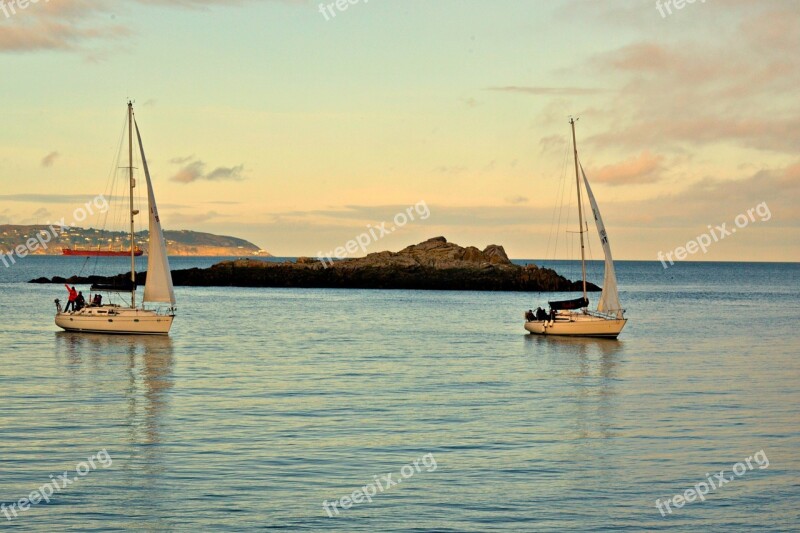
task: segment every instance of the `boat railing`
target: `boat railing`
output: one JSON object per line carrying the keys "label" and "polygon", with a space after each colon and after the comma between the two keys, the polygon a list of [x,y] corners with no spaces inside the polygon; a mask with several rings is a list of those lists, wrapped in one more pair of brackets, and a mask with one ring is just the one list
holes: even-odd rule
{"label": "boat railing", "polygon": [[162,306],[158,306],[147,310],[154,312],[160,316],[175,316],[177,309],[175,306],[168,306],[170,307]]}
{"label": "boat railing", "polygon": [[[614,320],[619,318],[616,312],[612,313],[608,313],[595,310],[586,309],[585,312],[588,315],[606,319],[610,320]],[[624,314],[625,310],[621,309],[622,313]]]}

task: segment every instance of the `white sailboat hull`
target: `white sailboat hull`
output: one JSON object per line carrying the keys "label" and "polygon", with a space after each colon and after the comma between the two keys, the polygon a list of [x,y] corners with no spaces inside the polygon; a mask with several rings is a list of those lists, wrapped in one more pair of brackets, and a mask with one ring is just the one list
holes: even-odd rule
{"label": "white sailboat hull", "polygon": [[80,311],[67,313],[62,312],[56,313],[55,324],[66,331],[92,333],[119,334],[168,335],[175,315],[166,315],[147,310],[106,306],[85,308]]}
{"label": "white sailboat hull", "polygon": [[532,334],[583,337],[598,337],[616,339],[626,324],[627,319],[608,318],[589,314],[577,313],[559,313],[554,321],[530,321],[525,324],[524,328]]}

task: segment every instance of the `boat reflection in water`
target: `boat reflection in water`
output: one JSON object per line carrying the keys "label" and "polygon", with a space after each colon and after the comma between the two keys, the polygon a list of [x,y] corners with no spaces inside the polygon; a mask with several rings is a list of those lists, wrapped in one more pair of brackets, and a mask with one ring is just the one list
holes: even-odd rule
{"label": "boat reflection in water", "polygon": [[558,390],[565,395],[564,404],[570,406],[569,416],[572,420],[570,425],[574,430],[573,438],[577,441],[588,439],[611,439],[616,436],[615,423],[617,405],[620,401],[617,390],[620,363],[619,356],[623,352],[625,343],[621,341],[611,342],[601,338],[524,335],[526,345],[535,354],[549,354],[546,358],[537,358],[535,362],[537,373],[547,374],[559,384]]}
{"label": "boat reflection in water", "polygon": [[73,399],[68,417],[78,420],[87,438],[95,441],[98,449],[106,447],[114,460],[113,468],[124,473],[115,482],[122,483],[132,497],[143,498],[147,501],[163,501],[166,489],[163,483],[168,468],[165,441],[163,433],[168,433],[170,425],[164,419],[170,407],[174,380],[174,357],[172,340],[167,336],[117,336],[60,332],[55,335],[56,358],[63,359],[66,374],[62,387],[68,390]]}

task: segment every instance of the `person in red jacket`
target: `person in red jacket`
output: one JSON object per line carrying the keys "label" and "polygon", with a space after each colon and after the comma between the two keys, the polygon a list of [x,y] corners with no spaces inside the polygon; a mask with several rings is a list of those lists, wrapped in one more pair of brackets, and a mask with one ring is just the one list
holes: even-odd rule
{"label": "person in red jacket", "polygon": [[73,287],[68,286],[70,285],[65,285],[69,293],[68,302],[65,308],[64,312],[69,312],[72,306],[72,311],[77,310],[75,302],[77,301],[78,293],[73,285]]}

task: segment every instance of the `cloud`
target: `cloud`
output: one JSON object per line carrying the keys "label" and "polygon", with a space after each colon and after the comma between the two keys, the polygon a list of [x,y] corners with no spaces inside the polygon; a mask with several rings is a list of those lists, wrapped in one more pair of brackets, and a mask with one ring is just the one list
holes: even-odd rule
{"label": "cloud", "polygon": [[37,219],[41,218],[45,218],[51,216],[51,212],[47,209],[42,207],[42,208],[37,209],[32,215],[33,218]]}
{"label": "cloud", "polygon": [[644,151],[640,155],[618,163],[604,166],[598,169],[587,171],[592,181],[616,186],[633,184],[652,183],[660,180],[662,176],[664,157],[652,154],[648,151]]}
{"label": "cloud", "polygon": [[491,91],[515,93],[523,94],[536,95],[566,96],[567,95],[587,95],[607,92],[607,89],[583,87],[550,87],[528,86],[504,86],[502,87],[491,87],[487,89]]}
{"label": "cloud", "polygon": [[462,174],[468,169],[464,166],[457,166],[459,165],[449,166],[443,165],[433,169],[433,173],[434,172],[438,174],[451,175],[453,176]]}
{"label": "cloud", "polygon": [[[445,225],[475,227],[516,226],[524,227],[537,220],[550,221],[552,208],[542,209],[520,205],[502,205],[496,206],[478,205],[459,207],[427,204],[431,215],[424,221],[417,219],[414,225]],[[403,205],[379,205],[375,206],[357,205],[338,206],[327,209],[268,213],[275,223],[308,223],[309,227],[338,226],[358,227],[371,223],[379,223],[383,221],[391,221],[399,213],[405,212],[411,203]]]}
{"label": "cloud", "polygon": [[616,225],[627,225],[645,228],[668,228],[695,227],[704,228],[709,224],[731,221],[732,217],[762,202],[767,202],[774,216],[769,226],[777,226],[798,228],[800,218],[800,160],[783,168],[763,168],[742,178],[730,179],[721,179],[717,177],[707,177],[680,191],[661,195],[647,200],[634,199],[623,202],[609,202],[600,206],[604,214],[614,215],[607,217]]}
{"label": "cloud", "polygon": [[491,172],[495,169],[497,165],[497,161],[496,160],[492,160],[483,167],[481,171],[485,173],[487,172]]}
{"label": "cloud", "polygon": [[25,217],[21,219],[20,224],[23,225],[35,225],[42,224],[46,222],[49,223],[54,216],[52,212],[42,206],[33,212],[29,217]]}
{"label": "cloud", "polygon": [[171,225],[184,224],[191,225],[203,223],[212,220],[225,217],[223,215],[213,210],[205,213],[188,214],[180,213],[173,213],[165,217]]}
{"label": "cloud", "polygon": [[[2,4],[8,12],[8,16],[0,7],[0,52],[27,52],[47,50],[57,50],[84,53],[92,61],[103,55],[87,49],[93,42],[103,42],[129,37],[132,33],[127,27],[107,22],[117,13],[129,9],[126,4],[117,0],[59,0],[51,2],[28,3],[25,9],[20,8],[19,4],[7,1]],[[205,9],[215,6],[223,7],[238,6],[255,0],[133,0],[137,4],[182,9]],[[276,0],[288,4],[302,5],[304,2],[297,0]]]}
{"label": "cloud", "polygon": [[477,107],[481,105],[481,102],[480,102],[474,98],[468,98],[464,100],[463,101],[463,102],[466,107],[471,109]]}
{"label": "cloud", "polygon": [[[29,193],[23,194],[0,195],[0,201],[22,202],[31,203],[44,203],[71,204],[82,205],[96,197],[96,194],[73,194],[69,195],[61,194],[46,194]],[[110,202],[121,197],[115,196],[109,197],[105,198]]]}
{"label": "cloud", "polygon": [[170,160],[169,163],[172,164],[182,165],[187,163],[195,158],[194,154],[189,156],[185,157],[176,157]]}
{"label": "cloud", "polygon": [[[218,167],[207,173],[205,171],[206,163],[200,160],[194,160],[179,170],[171,179],[173,181],[186,184],[201,180],[210,181],[240,181],[244,179],[242,174],[244,170],[244,165],[240,165],[231,167]],[[173,163],[180,164],[177,160],[173,160]]]}
{"label": "cloud", "polygon": [[[724,222],[728,218],[764,201],[771,207],[775,218],[771,225],[789,224],[793,227],[800,225],[800,159],[786,166],[762,168],[735,178],[707,177],[682,189],[645,199],[636,196],[623,200],[615,200],[608,190],[598,195],[601,210],[608,225],[616,228],[635,224],[643,228],[670,228],[692,226],[704,227],[708,224]],[[548,199],[541,199],[540,205],[530,205],[529,199],[523,196],[506,197],[506,205],[494,205],[448,206],[428,203],[431,215],[424,224],[457,228],[492,228],[501,233],[506,228],[523,228],[533,225],[549,226],[552,222],[552,202]],[[396,204],[371,206],[361,205],[338,206],[327,209],[270,213],[274,221],[288,224],[303,221],[321,227],[327,225],[356,225],[391,220],[396,214],[405,210],[409,205]],[[662,156],[644,153],[632,159],[604,167],[607,176],[629,178],[635,171],[656,172],[663,160]],[[592,184],[598,182],[597,175],[587,169],[587,176]]]}
{"label": "cloud", "polygon": [[559,135],[549,135],[551,136],[542,137],[539,142],[542,153],[562,153],[568,146],[566,137]]}
{"label": "cloud", "polygon": [[218,167],[210,173],[203,178],[211,181],[226,180],[234,180],[238,181],[243,179],[242,174],[244,167],[243,165],[232,167]]}
{"label": "cloud", "polygon": [[762,2],[733,2],[715,5],[709,4],[694,13],[703,20],[724,19],[731,31],[707,32],[704,26],[686,27],[670,32],[669,38],[660,31],[649,31],[642,38],[610,50],[598,52],[577,69],[585,76],[619,87],[594,116],[606,119],[606,129],[591,136],[588,141],[599,147],[614,147],[637,150],[656,149],[660,151],[689,149],[695,152],[703,146],[724,144],[764,151],[795,155],[800,144],[800,108],[797,104],[796,89],[800,82],[800,3],[774,0]]}
{"label": "cloud", "polygon": [[516,205],[521,204],[525,204],[529,202],[529,198],[522,196],[516,196],[514,197],[510,197],[506,198],[506,202],[510,204]]}
{"label": "cloud", "polygon": [[173,181],[184,183],[190,183],[203,178],[203,171],[206,165],[201,161],[194,161],[181,169],[179,172],[170,179]]}
{"label": "cloud", "polygon": [[56,160],[60,155],[58,151],[54,151],[45,156],[41,161],[41,166],[47,168],[52,167]]}
{"label": "cloud", "polygon": [[[14,14],[7,18],[3,15],[4,24],[0,26],[0,52],[25,52],[47,50],[77,51],[94,40],[109,40],[127,36],[131,33],[126,27],[96,21],[97,15],[108,10],[110,4],[102,0],[94,2],[87,0],[60,0],[59,2],[31,4],[23,10],[17,6]],[[6,9],[10,9],[11,3],[5,2]]]}

